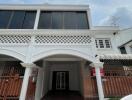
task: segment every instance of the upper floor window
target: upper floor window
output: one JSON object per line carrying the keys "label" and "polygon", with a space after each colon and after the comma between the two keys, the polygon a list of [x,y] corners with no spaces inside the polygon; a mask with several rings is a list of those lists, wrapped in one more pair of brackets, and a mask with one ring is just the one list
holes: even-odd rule
{"label": "upper floor window", "polygon": [[32,29],[34,26],[35,19],[36,15],[36,11],[26,11],[20,10],[22,11],[18,10],[13,11],[9,10],[11,11],[7,10],[0,10],[0,29]]}
{"label": "upper floor window", "polygon": [[127,54],[125,47],[123,46],[124,47],[120,47],[120,50],[121,54]]}
{"label": "upper floor window", "polygon": [[38,25],[38,29],[89,29],[89,25],[88,23],[87,16],[86,12],[82,11],[83,12],[79,12],[65,11],[66,12],[62,11],[42,11],[40,15],[39,23]]}
{"label": "upper floor window", "polygon": [[111,46],[110,39],[101,39],[103,38],[99,39],[99,38],[95,40],[96,46],[96,48],[111,48]]}

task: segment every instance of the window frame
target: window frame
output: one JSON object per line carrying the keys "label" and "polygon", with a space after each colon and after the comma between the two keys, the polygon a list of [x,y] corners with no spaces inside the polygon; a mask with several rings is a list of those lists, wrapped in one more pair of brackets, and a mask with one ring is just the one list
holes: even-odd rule
{"label": "window frame", "polygon": [[[84,29],[90,29],[89,25],[90,27],[90,25],[87,13],[87,11],[67,11],[55,10],[56,11],[47,10],[49,11],[41,10],[38,23],[37,29]],[[84,18],[86,18],[86,22],[84,24],[88,25],[84,27],[83,25],[82,27],[78,25],[80,23],[77,21],[75,21],[75,27],[74,25],[70,28],[70,24],[69,24],[69,26],[68,25],[66,26],[65,26],[65,23],[66,13],[68,13],[68,12],[72,14],[73,13],[75,13],[74,17],[75,16],[80,14],[84,14],[85,15]],[[53,17],[53,13],[56,12],[58,12],[62,14],[62,24],[61,22],[62,26],[61,28],[55,28],[51,27],[54,25],[52,25],[53,23],[52,24]],[[50,21],[51,19],[50,24],[51,24],[50,27],[47,28],[39,23],[42,23],[40,22],[42,19],[42,14],[46,13],[46,12],[51,14],[50,18],[51,17]],[[65,27],[68,27],[68,28]],[[76,28],[73,28],[74,27]]]}
{"label": "window frame", "polygon": [[[95,40],[96,48],[99,49],[111,49],[112,48],[111,41],[109,38],[96,38]],[[102,46],[101,48],[101,44],[99,42],[101,39],[102,43],[103,48]],[[107,39],[108,43],[107,45],[106,41]],[[109,47],[106,46],[109,44]]]}
{"label": "window frame", "polygon": [[[35,22],[37,14],[37,10],[0,10],[1,11],[6,11],[4,12],[9,11],[10,13],[10,15],[8,19],[6,20],[8,20],[6,26],[4,27],[1,26],[0,29],[29,29],[33,29],[35,25]],[[27,28],[24,28],[23,23],[24,25],[25,19],[30,12],[33,12],[34,13],[34,17],[33,20],[34,18],[33,25]],[[17,18],[17,16],[18,18],[20,14],[17,15],[17,13],[22,13],[23,11],[23,20],[22,18],[21,23],[22,24],[18,24],[21,26],[16,26],[14,25],[16,21],[16,25],[18,23],[20,23],[20,21],[15,19]],[[30,28],[30,27],[31,27],[32,28]],[[16,18],[15,18],[15,17],[16,17]]]}

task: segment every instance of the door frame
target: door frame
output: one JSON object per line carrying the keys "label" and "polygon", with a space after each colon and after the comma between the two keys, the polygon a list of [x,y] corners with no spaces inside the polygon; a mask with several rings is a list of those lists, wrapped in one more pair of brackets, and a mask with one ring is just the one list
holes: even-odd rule
{"label": "door frame", "polygon": [[[52,74],[52,90],[55,91],[68,91],[69,89],[69,71],[53,71]],[[57,72],[65,72],[66,74],[65,73],[66,80],[65,85],[66,83],[66,88],[64,89],[57,89],[56,86],[56,78]]]}

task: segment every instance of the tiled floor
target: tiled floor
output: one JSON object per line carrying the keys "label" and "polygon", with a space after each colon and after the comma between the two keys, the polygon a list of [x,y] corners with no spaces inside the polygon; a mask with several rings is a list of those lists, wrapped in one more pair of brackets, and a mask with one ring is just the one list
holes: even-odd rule
{"label": "tiled floor", "polygon": [[[83,98],[79,93],[74,91],[73,93],[73,91],[63,92],[65,91],[61,92],[63,91],[53,92],[54,91],[50,92],[52,91],[48,92],[48,94],[41,100],[84,100]],[[88,99],[84,99],[87,100],[97,100],[99,99],[94,99],[90,98]]]}

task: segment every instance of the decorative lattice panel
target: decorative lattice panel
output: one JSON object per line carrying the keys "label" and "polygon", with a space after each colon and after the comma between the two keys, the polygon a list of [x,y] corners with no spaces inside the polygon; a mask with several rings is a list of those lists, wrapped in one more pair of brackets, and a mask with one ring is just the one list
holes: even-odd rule
{"label": "decorative lattice panel", "polygon": [[86,44],[91,43],[91,37],[89,36],[82,35],[84,36],[78,35],[79,36],[75,35],[77,36],[63,35],[65,36],[61,35],[57,35],[59,36],[53,35],[49,35],[45,36],[41,35],[42,36],[38,35],[40,36],[36,36],[35,42],[39,44],[43,43],[46,44]]}
{"label": "decorative lattice panel", "polygon": [[30,42],[31,38],[31,36],[25,35],[0,35],[0,43],[6,43],[19,44],[17,43],[21,44],[25,44]]}

